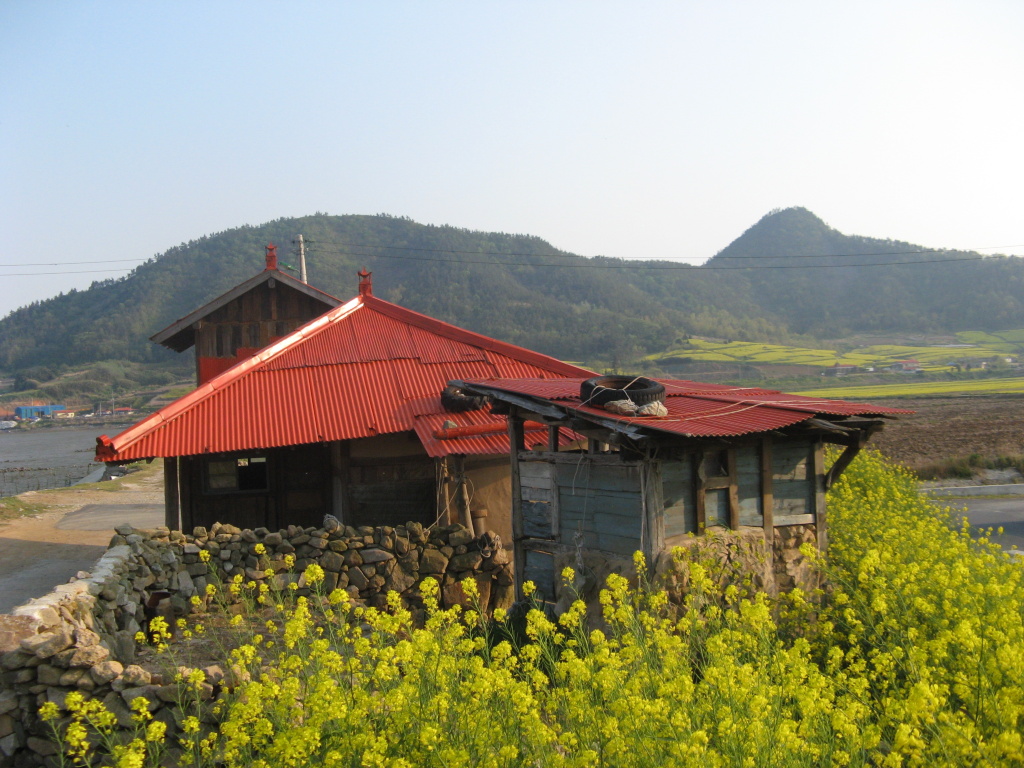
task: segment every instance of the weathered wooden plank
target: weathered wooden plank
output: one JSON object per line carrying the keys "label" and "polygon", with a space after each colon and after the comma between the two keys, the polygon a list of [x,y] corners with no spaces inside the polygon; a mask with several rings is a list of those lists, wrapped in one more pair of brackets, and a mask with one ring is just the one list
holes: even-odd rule
{"label": "weathered wooden plank", "polygon": [[662,489],[664,509],[664,524],[666,537],[696,532],[697,526],[693,463],[690,455],[678,460],[662,462]]}
{"label": "weathered wooden plank", "polygon": [[776,515],[812,513],[813,509],[812,502],[812,494],[813,488],[812,483],[806,480],[798,481],[786,480],[780,481],[776,479],[773,482],[773,510]]}
{"label": "weathered wooden plank", "polygon": [[708,527],[719,525],[726,526],[729,524],[729,489],[716,489],[706,491],[705,498],[705,525]]}
{"label": "weathered wooden plank", "polygon": [[518,458],[524,442],[524,429],[523,422],[513,408],[507,420],[508,437],[512,448],[510,465],[512,504],[513,553],[516,577],[516,595],[518,600],[522,598],[521,586],[525,569],[525,549],[520,545],[523,539],[523,523],[521,511],[522,503],[520,469],[521,463]]}
{"label": "weathered wooden plank", "polygon": [[795,515],[787,515],[775,516],[774,521],[775,527],[781,527],[793,525],[805,525],[815,523],[815,516],[811,514],[797,514]]}
{"label": "weathered wooden plank", "polygon": [[774,480],[806,480],[808,476],[808,470],[811,459],[811,446],[809,441],[800,441],[783,443],[777,442],[773,445],[772,459]]}
{"label": "weathered wooden plank", "polygon": [[664,543],[665,533],[664,499],[663,494],[664,485],[661,472],[661,466],[659,462],[648,462],[640,470],[645,473],[643,486],[645,490],[643,501],[645,505],[644,515],[645,531],[646,535],[641,542],[649,562],[653,562],[655,555],[661,551]]}
{"label": "weathered wooden plank", "polygon": [[759,447],[755,445],[746,445],[736,449],[737,481],[736,485],[739,502],[739,524],[746,526],[763,526],[763,514],[761,484],[761,459]]}
{"label": "weathered wooden plank", "polygon": [[555,577],[554,566],[554,558],[552,553],[531,549],[524,552],[524,558],[523,581],[532,581],[537,589],[538,598],[544,601],[549,602],[554,600],[554,581]]}
{"label": "weathered wooden plank", "polygon": [[814,485],[815,496],[814,507],[817,540],[818,552],[825,552],[827,548],[827,523],[825,465],[823,444],[820,440],[815,446],[813,455]]}
{"label": "weathered wooden plank", "polygon": [[530,486],[540,488],[552,488],[554,484],[553,476],[554,474],[554,468],[551,464],[543,462],[525,461],[521,461],[519,473],[521,483],[525,486]]}
{"label": "weathered wooden plank", "polygon": [[522,495],[524,500],[537,501],[542,501],[551,502],[555,496],[555,492],[549,488],[540,488],[530,487],[524,484],[522,487]]}
{"label": "weathered wooden plank", "polygon": [[549,502],[524,501],[521,504],[523,524],[523,537],[554,539],[555,533],[553,524],[552,507]]}
{"label": "weathered wooden plank", "polygon": [[597,537],[597,547],[602,550],[613,553],[625,556],[630,556],[636,551],[641,549],[641,545],[639,537],[633,538],[599,533]]}
{"label": "weathered wooden plank", "polygon": [[737,481],[736,450],[731,449],[727,451],[727,469],[730,482],[727,491],[728,517],[728,524],[730,528],[736,530],[739,526],[739,518],[740,514]]}
{"label": "weathered wooden plank", "polygon": [[773,458],[773,442],[770,438],[766,438],[762,441],[761,450],[762,503],[763,525],[765,540],[771,547],[773,540],[774,516],[774,494],[772,462]]}
{"label": "weathered wooden plank", "polygon": [[633,538],[639,540],[641,531],[641,521],[639,516],[630,518],[598,512],[593,515],[593,528],[600,536],[611,535]]}
{"label": "weathered wooden plank", "polygon": [[593,509],[595,504],[615,508],[624,508],[637,510],[641,509],[640,492],[619,492],[600,489],[578,489],[574,492],[563,487],[559,489],[558,496],[561,504],[568,509],[587,507]]}

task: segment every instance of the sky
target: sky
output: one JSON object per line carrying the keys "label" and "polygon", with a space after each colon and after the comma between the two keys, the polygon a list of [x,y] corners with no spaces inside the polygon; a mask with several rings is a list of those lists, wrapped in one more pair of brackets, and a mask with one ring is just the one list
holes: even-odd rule
{"label": "sky", "polygon": [[135,264],[202,235],[288,216],[385,213],[427,223],[539,236],[559,248],[579,254],[703,262],[776,207],[804,206],[841,232],[937,247],[1024,254],[1024,4],[1016,0],[810,2],[631,2],[348,2],[264,1],[9,2],[0,3],[0,318],[17,307],[128,272]]}

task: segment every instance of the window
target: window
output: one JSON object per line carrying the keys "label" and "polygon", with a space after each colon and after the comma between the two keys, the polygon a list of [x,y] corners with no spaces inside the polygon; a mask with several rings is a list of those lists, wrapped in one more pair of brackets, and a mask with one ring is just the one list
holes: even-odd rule
{"label": "window", "polygon": [[213,459],[207,461],[207,489],[211,492],[233,492],[262,491],[268,489],[267,457],[237,457],[239,458]]}

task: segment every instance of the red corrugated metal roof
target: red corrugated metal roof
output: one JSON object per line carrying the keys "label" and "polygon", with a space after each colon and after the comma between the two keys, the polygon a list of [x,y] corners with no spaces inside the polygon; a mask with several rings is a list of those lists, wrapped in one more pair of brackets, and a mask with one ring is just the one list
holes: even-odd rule
{"label": "red corrugated metal roof", "polygon": [[[414,428],[420,440],[431,457],[439,457],[454,453],[463,453],[473,455],[507,454],[509,450],[509,443],[503,417],[492,415],[486,410],[457,413],[430,413],[416,418]],[[440,439],[434,434],[448,421],[454,422],[458,426],[472,426],[502,422],[502,431],[491,434],[453,439]],[[527,447],[537,444],[547,445],[547,427],[540,428],[528,428],[525,434]],[[570,430],[562,428],[559,434],[559,446],[566,447],[585,439]]]}
{"label": "red corrugated metal roof", "polygon": [[553,405],[579,412],[667,432],[696,437],[726,437],[773,430],[805,421],[817,415],[840,416],[875,416],[914,413],[909,410],[794,395],[766,389],[736,387],[687,381],[656,379],[666,387],[665,405],[669,415],[661,418],[640,417],[632,418],[612,414],[602,408],[583,405],[579,395],[582,379],[541,380],[533,378],[512,380],[491,378],[466,382],[511,393],[549,401]]}
{"label": "red corrugated metal roof", "polygon": [[[235,451],[358,438],[412,430],[431,435],[422,439],[433,457],[458,453],[504,454],[508,449],[507,437],[491,436],[438,441],[431,434],[448,416],[441,407],[439,393],[450,379],[525,377],[536,379],[591,375],[587,370],[450,325],[366,294],[328,312],[111,439],[101,437],[96,459],[110,461]],[[418,425],[424,416],[441,417],[434,427]],[[459,424],[479,415],[456,414]]]}

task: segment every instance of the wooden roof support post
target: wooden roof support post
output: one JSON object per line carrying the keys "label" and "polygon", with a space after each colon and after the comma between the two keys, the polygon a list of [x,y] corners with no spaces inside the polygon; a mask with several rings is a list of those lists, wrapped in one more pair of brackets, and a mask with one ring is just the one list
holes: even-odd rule
{"label": "wooden roof support post", "polygon": [[516,599],[522,599],[522,586],[525,570],[524,525],[522,514],[522,492],[521,487],[519,453],[525,449],[524,422],[518,407],[512,405],[508,418],[508,433],[510,445],[511,493],[511,517],[513,536],[513,549],[516,590]]}
{"label": "wooden roof support post", "polygon": [[729,528],[734,531],[740,528],[739,518],[740,511],[739,504],[736,451],[733,447],[727,450],[727,470],[729,478],[728,497]]}
{"label": "wooden roof support post", "polygon": [[761,489],[762,503],[763,525],[765,540],[769,548],[774,547],[774,503],[772,449],[772,442],[770,438],[765,438],[761,444]]}
{"label": "wooden roof support post", "polygon": [[862,449],[866,443],[868,436],[865,432],[860,432],[855,440],[847,445],[844,450],[829,469],[825,477],[825,489],[828,490],[846,469]]}
{"label": "wooden roof support post", "polygon": [[827,522],[826,499],[826,484],[827,480],[824,467],[824,445],[820,440],[814,445],[813,456],[813,479],[815,491],[815,525],[817,537],[817,545],[819,553],[824,553],[827,549]]}
{"label": "wooden roof support post", "polygon": [[165,516],[165,525],[172,531],[181,531],[179,484],[178,457],[167,457],[163,459],[164,465]]}

